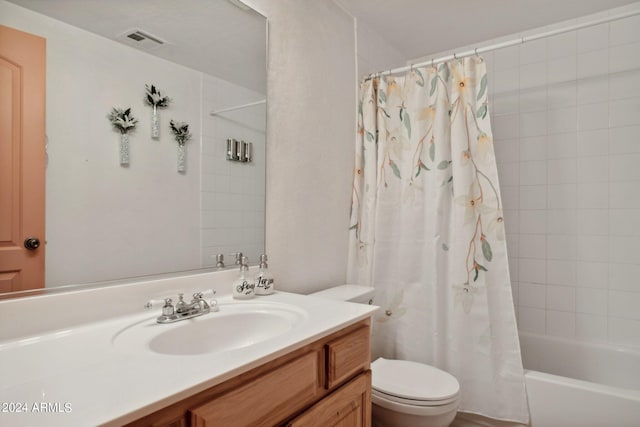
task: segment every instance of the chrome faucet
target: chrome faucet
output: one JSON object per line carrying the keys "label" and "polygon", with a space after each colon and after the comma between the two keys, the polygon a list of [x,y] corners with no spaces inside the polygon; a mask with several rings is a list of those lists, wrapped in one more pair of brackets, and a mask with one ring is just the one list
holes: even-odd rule
{"label": "chrome faucet", "polygon": [[[218,310],[217,302],[213,299],[209,304],[203,297],[203,292],[197,292],[193,294],[193,298],[190,303],[186,303],[183,298],[183,293],[179,294],[179,299],[174,307],[172,299],[167,297],[164,301],[164,305],[162,308],[162,314],[155,320],[159,323],[171,323],[192,318]],[[145,308],[152,308],[152,302],[148,302]],[[211,292],[215,295],[215,289]]]}

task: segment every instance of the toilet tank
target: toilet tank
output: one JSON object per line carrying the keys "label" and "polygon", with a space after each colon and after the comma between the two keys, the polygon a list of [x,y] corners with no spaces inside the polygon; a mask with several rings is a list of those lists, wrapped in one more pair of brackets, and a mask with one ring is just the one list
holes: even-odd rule
{"label": "toilet tank", "polygon": [[350,284],[345,284],[339,286],[333,287],[317,292],[310,294],[312,296],[316,296],[324,298],[338,300],[367,304],[373,304],[374,288],[365,286]]}

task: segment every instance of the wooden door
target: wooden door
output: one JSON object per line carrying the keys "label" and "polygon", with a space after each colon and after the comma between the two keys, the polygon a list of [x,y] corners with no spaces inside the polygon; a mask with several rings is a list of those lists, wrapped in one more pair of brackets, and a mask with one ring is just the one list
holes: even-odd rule
{"label": "wooden door", "polygon": [[[45,122],[46,40],[40,37],[0,25],[0,292],[17,291],[44,287],[45,191]],[[39,239],[39,248],[26,249],[24,242],[29,238]],[[30,246],[38,246],[34,240]]]}

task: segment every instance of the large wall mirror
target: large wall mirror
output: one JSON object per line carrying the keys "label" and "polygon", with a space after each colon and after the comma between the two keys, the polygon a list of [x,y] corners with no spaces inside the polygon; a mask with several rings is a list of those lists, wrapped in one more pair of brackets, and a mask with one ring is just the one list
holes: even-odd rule
{"label": "large wall mirror", "polygon": [[[214,267],[217,254],[224,254],[227,267],[234,264],[232,253],[242,251],[253,265],[264,250],[266,83],[267,22],[264,17],[238,0],[0,0],[0,24],[46,38],[47,47],[46,134],[46,289]],[[121,166],[119,160],[119,136],[106,117],[113,108],[129,108],[138,122],[130,137],[129,165]],[[152,108],[145,103],[145,85],[153,85],[172,101],[159,111],[160,136],[151,138]],[[186,143],[186,168],[180,173],[177,168],[178,145],[169,126],[170,120],[188,123],[193,137]],[[253,143],[251,162],[227,161],[227,138]]]}

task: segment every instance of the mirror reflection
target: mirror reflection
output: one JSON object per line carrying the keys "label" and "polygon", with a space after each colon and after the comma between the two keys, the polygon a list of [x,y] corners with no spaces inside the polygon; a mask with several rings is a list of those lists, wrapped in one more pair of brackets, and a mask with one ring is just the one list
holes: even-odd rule
{"label": "mirror reflection", "polygon": [[[211,267],[216,267],[216,254],[223,254],[226,266],[234,266],[234,252],[242,251],[254,265],[264,250],[266,46],[266,19],[237,0],[140,0],[133,2],[126,0],[94,1],[0,0],[0,24],[46,38],[46,230],[44,250],[46,288]],[[120,134],[107,117],[113,108],[128,109],[137,122],[129,132],[129,164],[120,164]],[[153,107],[146,101],[145,85],[152,85],[171,100],[165,108],[158,108],[159,136],[152,137]],[[227,138],[245,142],[251,149],[250,161],[227,161]],[[184,170],[178,171],[179,144],[169,122],[188,124],[191,137],[184,144]],[[42,287],[36,279],[25,287]]]}

